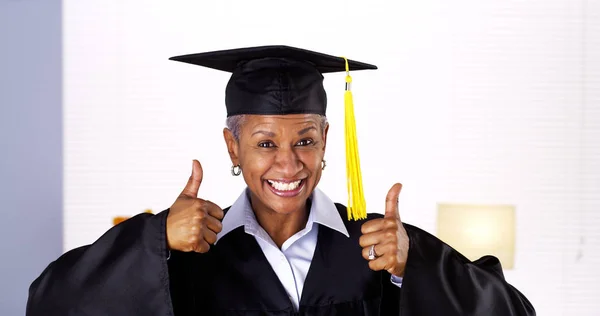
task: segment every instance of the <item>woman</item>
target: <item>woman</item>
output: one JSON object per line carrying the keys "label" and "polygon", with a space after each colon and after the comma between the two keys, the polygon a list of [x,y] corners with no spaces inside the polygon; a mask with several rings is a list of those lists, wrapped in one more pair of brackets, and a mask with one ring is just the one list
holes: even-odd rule
{"label": "woman", "polygon": [[[322,73],[344,70],[344,59],[294,48],[277,46],[222,51],[176,57],[180,61],[233,72],[226,90],[227,126],[223,132],[231,160],[233,176],[242,175],[248,187],[227,210],[197,196],[203,177],[201,164],[194,160],[191,175],[181,194],[169,209],[157,215],[141,214],[114,227],[93,244],[70,251],[51,264],[31,286],[27,315],[419,315],[535,315],[534,309],[525,297],[505,281],[498,259],[487,256],[473,263],[436,238],[417,228],[401,222],[397,204],[402,185],[394,184],[386,196],[385,216],[370,214],[367,218],[351,221],[344,205],[334,203],[317,187],[325,162],[324,158],[329,127],[325,118],[326,102]],[[351,70],[376,69],[371,65],[348,60]]]}

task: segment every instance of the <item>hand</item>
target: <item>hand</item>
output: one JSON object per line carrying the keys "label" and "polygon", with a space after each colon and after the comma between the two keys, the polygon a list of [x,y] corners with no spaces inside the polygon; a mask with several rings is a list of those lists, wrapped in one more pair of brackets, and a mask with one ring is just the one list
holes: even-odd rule
{"label": "hand", "polygon": [[202,253],[207,252],[210,248],[209,244],[216,242],[217,235],[222,229],[222,224],[220,220],[223,218],[224,214],[223,210],[215,204],[209,201],[198,198],[197,196],[203,177],[203,172],[199,161],[194,159],[192,173],[187,184],[180,195],[171,207],[167,219],[167,227],[166,232],[168,245],[171,250],[177,250],[187,252],[192,251]]}
{"label": "hand", "polygon": [[368,221],[362,225],[361,229],[362,235],[358,241],[363,249],[362,254],[365,259],[369,260],[369,252],[372,245],[374,245],[376,259],[369,261],[369,267],[375,271],[385,270],[398,277],[403,277],[405,270],[409,246],[409,239],[406,231],[401,221],[398,206],[398,200],[402,185],[396,182],[389,191],[386,197],[386,207],[384,217]]}

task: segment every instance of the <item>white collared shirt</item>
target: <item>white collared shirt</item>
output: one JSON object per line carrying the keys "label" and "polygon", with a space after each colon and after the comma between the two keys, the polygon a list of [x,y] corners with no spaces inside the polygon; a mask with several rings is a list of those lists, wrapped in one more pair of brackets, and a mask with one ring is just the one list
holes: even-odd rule
{"label": "white collared shirt", "polygon": [[[280,250],[268,234],[259,224],[252,209],[247,189],[242,193],[226,214],[222,222],[223,226],[222,230],[217,236],[217,241],[225,235],[238,227],[243,226],[246,233],[254,236],[269,263],[285,289],[296,310],[298,310],[305,279],[306,279],[317,243],[319,224],[327,227],[349,237],[347,230],[334,203],[321,191],[317,188],[312,192],[310,213],[305,228],[292,236],[283,243]],[[392,277],[392,283],[400,287],[402,283],[402,278]]]}

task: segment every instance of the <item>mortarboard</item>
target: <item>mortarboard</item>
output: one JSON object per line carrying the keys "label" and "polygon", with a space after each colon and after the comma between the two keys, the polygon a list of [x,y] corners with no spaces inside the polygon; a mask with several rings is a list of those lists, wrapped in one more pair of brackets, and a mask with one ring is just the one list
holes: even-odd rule
{"label": "mortarboard", "polygon": [[228,117],[241,114],[274,115],[300,114],[304,113],[325,115],[327,106],[326,92],[323,86],[323,73],[346,72],[345,110],[346,159],[348,183],[348,218],[357,220],[366,218],[366,205],[363,194],[352,95],[350,91],[351,78],[348,71],[372,69],[378,69],[374,65],[298,48],[286,46],[261,46],[215,51],[173,57],[169,59],[228,72],[232,74],[225,91],[225,103]]}

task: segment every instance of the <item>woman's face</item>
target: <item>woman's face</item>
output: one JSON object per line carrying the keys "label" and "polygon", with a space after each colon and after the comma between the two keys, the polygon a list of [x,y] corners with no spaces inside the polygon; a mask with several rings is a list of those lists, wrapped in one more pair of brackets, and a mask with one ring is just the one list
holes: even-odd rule
{"label": "woman's face", "polygon": [[240,131],[239,141],[235,140],[232,134],[228,129],[224,129],[224,135],[232,161],[235,165],[239,164],[242,170],[242,174],[252,194],[252,203],[254,208],[282,214],[289,214],[305,207],[306,201],[318,183],[321,175],[322,161],[324,156],[328,126],[321,130],[321,120],[318,115],[308,114],[296,114],[292,115],[245,115]]}

